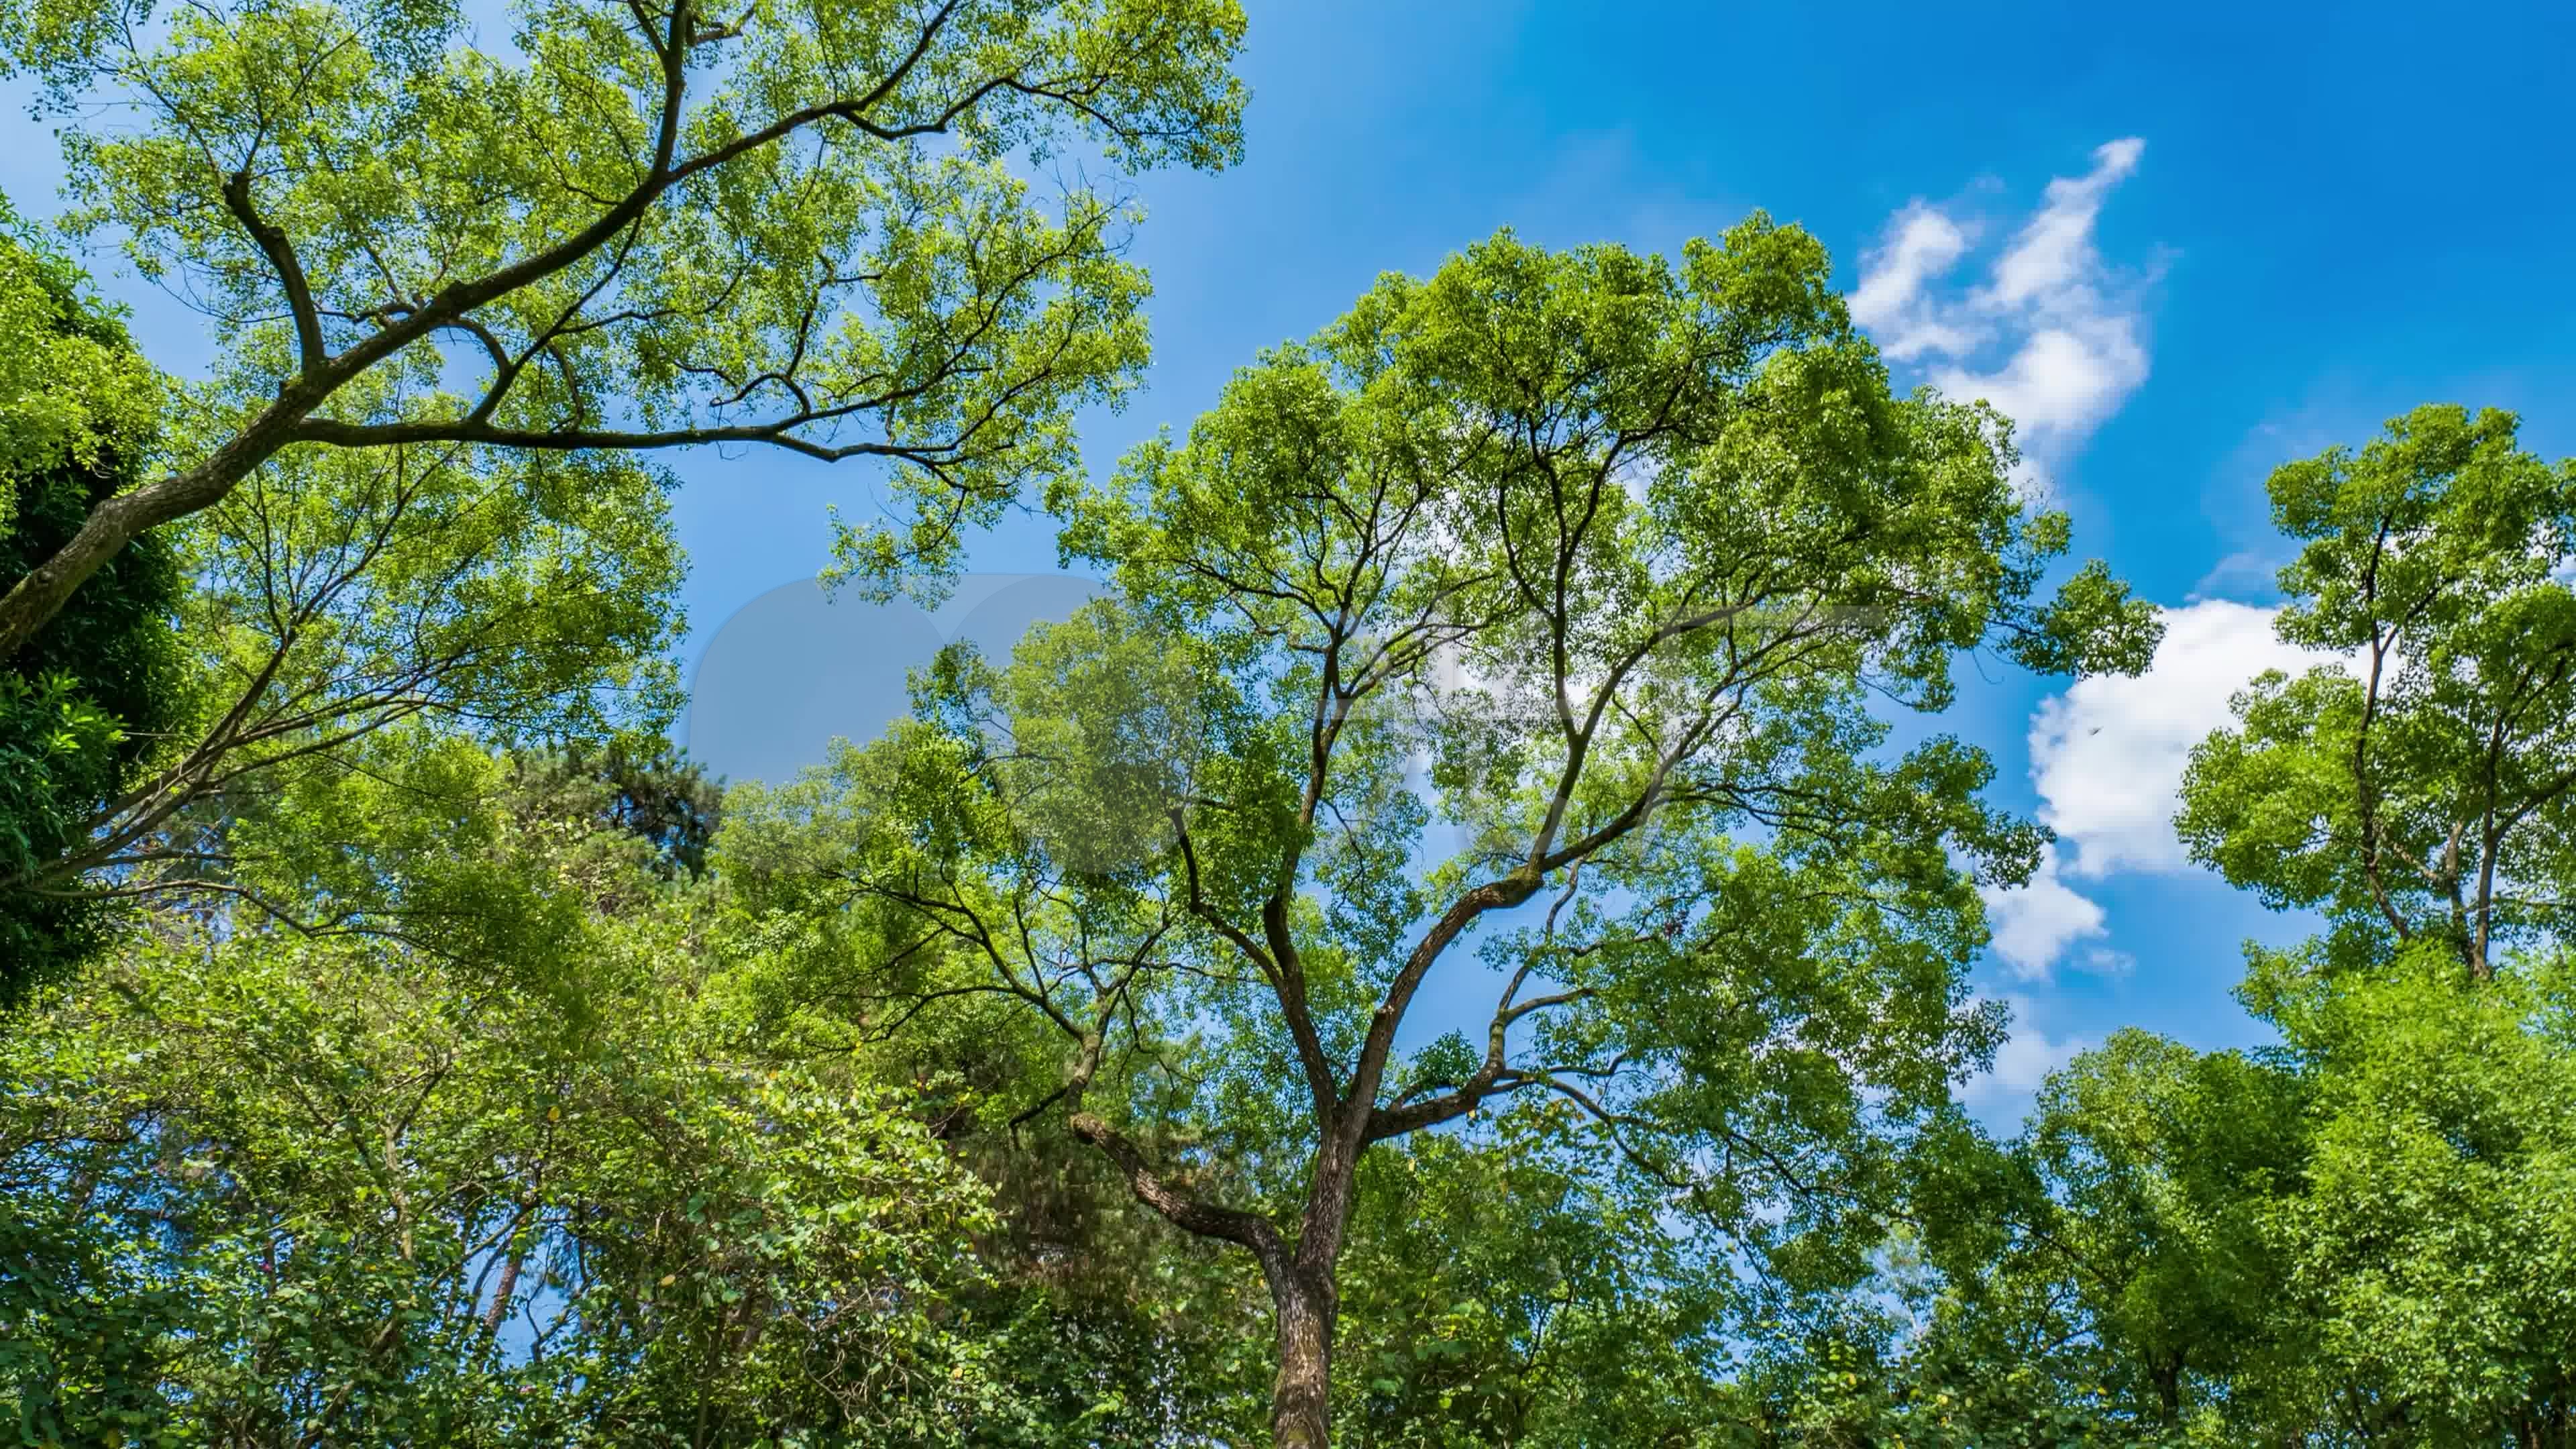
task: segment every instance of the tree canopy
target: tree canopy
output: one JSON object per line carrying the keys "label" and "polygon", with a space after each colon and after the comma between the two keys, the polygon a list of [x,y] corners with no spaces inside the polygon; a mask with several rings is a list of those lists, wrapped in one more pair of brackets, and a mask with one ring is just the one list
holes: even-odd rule
{"label": "tree canopy", "polygon": [[2269,480],[2277,522],[2301,548],[2281,574],[2280,637],[2321,651],[2314,668],[2260,676],[2236,700],[2236,721],[2194,752],[2176,826],[2195,856],[2274,906],[2313,912],[2322,930],[2291,950],[2249,949],[2242,1000],[2280,1034],[2266,1050],[2206,1053],[2133,1031],[2078,1059],[2043,1092],[2039,1114],[2003,1158],[1947,1179],[1937,1260],[1953,1286],[1934,1339],[1955,1365],[2023,1357],[2045,1372],[2000,1396],[1998,1413],[2085,1410],[2093,1437],[2141,1442],[2565,1446],[2576,1432],[2576,1322],[2567,1288],[2576,1248],[2570,1128],[2569,859],[2563,845],[2567,713],[2573,461],[2553,466],[2519,448],[2512,415],[2431,405],[2392,421],[2382,439],[2283,466]]}
{"label": "tree canopy", "polygon": [[[954,654],[924,688],[920,721],[804,784],[739,802],[720,853],[752,908],[815,933],[795,994],[842,1003],[831,1031],[886,1037],[951,1009],[985,1013],[1061,1064],[992,1111],[1057,1117],[1175,1227],[1238,1247],[1260,1266],[1278,1323],[1273,1432],[1283,1445],[1324,1442],[1343,1247],[1370,1146],[1500,1111],[1514,1131],[1585,1153],[1602,1210],[1643,1222],[1676,1212],[1766,1262],[1853,1266],[1892,1159],[1996,1040],[1996,1017],[1968,1001],[1963,973],[1985,930],[1975,882],[2027,878],[2041,835],[1980,802],[1986,757],[1944,736],[1895,755],[1876,701],[1935,711],[1950,700],[1953,654],[1989,643],[2038,668],[2140,668],[2157,626],[2096,564],[2037,598],[2067,527],[2018,498],[2006,425],[1981,407],[1891,393],[1876,352],[1853,332],[1812,239],[1759,217],[1669,263],[1605,245],[1554,253],[1499,235],[1422,280],[1389,276],[1314,341],[1263,356],[1180,441],[1147,444],[1103,487],[1058,489],[1067,552],[1110,571],[1117,595],[996,662]],[[1475,1030],[1398,1049],[1427,982],[1455,991],[1491,972],[1495,1005]]]}
{"label": "tree canopy", "polygon": [[2576,602],[2564,574],[2576,548],[2576,460],[2553,466],[2515,446],[2516,419],[2501,412],[2426,406],[2357,453],[2338,450],[2280,469],[2270,482],[2276,522],[2303,547],[2280,581],[2290,602],[2279,627],[2285,641],[2354,655],[2352,665],[2260,680],[2243,706],[2241,727],[2213,739],[2195,757],[2180,829],[2196,856],[2276,905],[2323,911],[2336,959],[2360,964],[2410,944],[2447,952],[2470,978],[2491,978],[2501,951],[2566,939],[2570,899],[2559,886],[2576,873]]}
{"label": "tree canopy", "polygon": [[[140,543],[91,578],[25,647],[0,665],[0,1008],[29,983],[68,971],[99,939],[101,904],[76,890],[42,890],[62,861],[87,848],[94,814],[129,790],[161,754],[165,736],[185,713],[182,668],[169,623],[183,593],[181,561],[166,540]],[[77,267],[14,217],[0,198],[0,394],[0,544],[0,574],[16,575],[63,545],[94,506],[136,483],[153,454],[158,422],[158,378],[136,353],[118,317],[97,301]]]}
{"label": "tree canopy", "polygon": [[[1238,157],[1245,20],[1231,0],[524,0],[506,22],[446,0],[31,0],[0,11],[0,62],[65,123],[73,236],[103,241],[211,317],[212,368],[167,376],[54,242],[0,206],[0,1414],[29,1445],[1295,1446],[2377,1446],[2576,1449],[2576,466],[2529,453],[2512,414],[2430,406],[2270,476],[2285,641],[2315,664],[2254,679],[2191,758],[2173,824],[2191,859],[2314,933],[2247,953],[2241,999],[2272,1039],[2223,1052],[2123,1029],[2048,1076],[2017,1132],[1980,1127],[1960,1100],[2008,1025],[1972,980],[1999,893],[2035,881],[2050,832],[1997,803],[1990,757],[1941,727],[1967,666],[2076,677],[2149,668],[2163,625],[2022,481],[2012,421],[1981,402],[1895,387],[1810,234],[1758,213],[1671,256],[1494,234],[1245,363],[1199,417],[1089,471],[1074,420],[1130,395],[1147,359],[1137,179]],[[915,676],[910,716],[795,780],[727,785],[672,744],[687,557],[671,523],[680,449],[718,444],[859,464],[893,496],[888,522],[834,534],[838,581],[935,595],[1005,509],[1039,509],[1103,595],[1001,654],[955,645]]]}
{"label": "tree canopy", "polygon": [[961,534],[1072,464],[1071,412],[1124,394],[1144,361],[1143,273],[1119,254],[1136,210],[1122,190],[1066,179],[1045,196],[1013,161],[1099,156],[1116,175],[1167,163],[1220,167],[1237,153],[1242,89],[1228,69],[1244,24],[1231,0],[833,0],[820,6],[542,3],[517,8],[507,46],[486,45],[461,4],[383,6],[272,0],[153,13],[148,0],[36,0],[0,18],[0,53],[64,109],[107,98],[135,108],[137,124],[70,135],[75,224],[119,233],[140,272],[184,288],[211,313],[221,352],[211,380],[188,391],[185,439],[160,475],[107,499],[0,595],[0,658],[17,654],[80,584],[139,535],[223,503],[270,460],[320,450],[436,449],[473,470],[527,465],[519,453],[610,455],[711,443],[760,443],[822,458],[882,459],[912,523],[845,539],[854,569],[953,565]]}
{"label": "tree canopy", "polygon": [[[691,943],[689,887],[653,868],[662,843],[625,825],[559,769],[514,771],[476,751],[402,730],[370,747],[374,778],[349,774],[275,823],[298,834],[408,836],[401,930],[319,936],[243,915],[193,928],[171,922],[72,990],[49,991],[0,1051],[0,1187],[10,1205],[0,1255],[0,1377],[32,1442],[207,1443],[744,1443],[815,1434],[880,1442],[957,1442],[1016,1403],[984,1368],[985,1346],[942,1306],[980,1282],[957,1237],[990,1223],[988,1192],[943,1154],[894,1089],[832,1067],[745,1060],[726,1050],[728,1008]],[[269,898],[345,885],[291,867],[246,873]]]}

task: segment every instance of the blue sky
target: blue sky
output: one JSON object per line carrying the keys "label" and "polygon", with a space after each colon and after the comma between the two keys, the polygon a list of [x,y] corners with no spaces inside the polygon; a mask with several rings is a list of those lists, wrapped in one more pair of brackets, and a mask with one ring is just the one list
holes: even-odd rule
{"label": "blue sky", "polygon": [[[2003,799],[2051,820],[2066,838],[2048,883],[1999,907],[2010,949],[1983,968],[1980,988],[2015,999],[2021,1034],[1978,1099],[1997,1117],[2017,1111],[2042,1066],[2128,1022],[2215,1047],[2257,1037],[2229,999],[2243,937],[2298,934],[2176,859],[2158,825],[2180,747],[2264,663],[2272,546],[2259,486],[2271,463],[2370,435],[2388,415],[2430,399],[2521,410],[2527,444],[2555,457],[2576,451],[2576,247],[2575,5],[1625,5],[1255,2],[1245,73],[1254,91],[1245,164],[1221,176],[1153,175],[1141,181],[1156,353],[1148,388],[1121,414],[1087,419],[1085,451],[1096,469],[1157,425],[1183,426],[1256,349],[1322,325],[1385,269],[1420,271],[1503,224],[1551,245],[1608,239],[1666,252],[1759,206],[1822,237],[1899,372],[2023,407],[2034,464],[2076,520],[2078,553],[2102,555],[2152,599],[2189,610],[2150,680],[2063,693],[1990,664],[1946,725],[1996,753]],[[769,457],[686,459],[679,516],[696,565],[687,593],[699,648],[737,608],[826,562],[826,503],[867,510],[871,476]],[[16,105],[0,183],[25,211],[46,212],[59,165]],[[205,356],[187,316],[112,274],[159,359],[182,368]],[[973,563],[987,572],[1052,568],[1045,529],[1020,521],[978,544]]]}
{"label": "blue sky", "polygon": [[[1606,239],[1667,252],[1760,206],[1821,236],[1853,288],[1923,207],[1974,237],[1955,264],[1910,294],[1917,311],[1988,333],[1965,356],[1900,362],[1907,380],[1995,381],[2039,332],[2130,327],[2135,366],[2038,368],[2017,378],[2066,421],[2034,438],[2033,456],[2076,521],[2078,552],[2101,555],[2158,602],[2267,604],[2277,562],[2260,486],[2271,464],[2369,434],[2421,400],[2505,406],[2525,413],[2527,445],[2576,453],[2576,192],[2576,134],[2564,107],[2576,83],[2576,7],[2170,5],[2129,11],[2072,6],[1302,3],[1253,7],[1247,161],[1228,174],[1147,177],[1137,255],[1153,270],[1156,361],[1148,389],[1121,415],[1091,419],[1085,445],[1095,469],[1159,425],[1182,427],[1257,348],[1319,327],[1386,269],[1419,272],[1501,225],[1551,245]],[[2141,1024],[2210,1047],[2261,1039],[2230,998],[2244,938],[2303,934],[2179,859],[2162,824],[2180,749],[2273,654],[2263,614],[2209,603],[2175,628],[2181,648],[2146,681],[2050,703],[2053,690],[1993,663],[1946,724],[1996,753],[2004,799],[2049,817],[2065,836],[2056,883],[1999,911],[2024,949],[1981,970],[1980,989],[2015,1000],[2018,1039],[1976,1099],[1996,1118],[2018,1113],[2041,1069],[2122,1024]],[[820,501],[864,498],[854,481],[800,476],[792,487],[704,489],[683,505],[699,568],[692,595],[702,633],[755,589],[820,565]],[[2050,182],[2096,174],[2099,147],[2140,141],[2127,173],[2104,183],[2072,279],[2096,295],[2046,317],[1979,306],[1999,260],[2048,205]],[[987,570],[1051,567],[1042,529],[1008,528],[976,555]],[[2042,751],[2050,792],[2032,776],[2034,720],[2067,746]]]}

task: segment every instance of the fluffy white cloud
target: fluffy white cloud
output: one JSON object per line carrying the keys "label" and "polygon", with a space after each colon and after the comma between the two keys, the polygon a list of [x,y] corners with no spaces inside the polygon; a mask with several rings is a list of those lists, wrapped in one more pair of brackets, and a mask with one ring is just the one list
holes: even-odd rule
{"label": "fluffy white cloud", "polygon": [[2105,912],[2100,905],[2063,884],[2057,852],[2051,847],[2043,856],[2040,867],[2026,885],[2012,889],[1985,888],[1981,893],[1990,914],[1993,950],[2018,980],[2040,981],[2075,942],[2105,935]]}
{"label": "fluffy white cloud", "polygon": [[2179,786],[2192,747],[2231,722],[2230,699],[2266,669],[2300,672],[2329,658],[2284,644],[2272,632],[2277,610],[2209,599],[2164,614],[2166,632],[2148,672],[2134,678],[2102,677],[2083,680],[2043,702],[2033,716],[2028,744],[2041,821],[2055,829],[2067,856],[2052,847],[2026,887],[1983,892],[1993,924],[1992,951],[2018,981],[2044,981],[2062,963],[2099,975],[2125,975],[2134,961],[2106,943],[2105,910],[2067,881],[2101,878],[2115,871],[2173,872],[2189,867],[2172,827]]}
{"label": "fluffy white cloud", "polygon": [[2082,178],[2053,178],[2045,193],[2043,205],[1994,267],[1993,300],[2002,307],[2042,301],[2090,284],[2102,267],[2091,241],[2095,223],[2109,190],[2134,172],[2145,148],[2141,138],[2122,138],[2095,149],[2093,170]]}
{"label": "fluffy white cloud", "polygon": [[2057,457],[2108,418],[2148,374],[2148,354],[2138,338],[2137,317],[2108,314],[2086,318],[2068,318],[2030,333],[2000,370],[1982,374],[1956,368],[1935,370],[1933,383],[1947,395],[1985,400],[2016,423],[2016,436],[2035,454]]}
{"label": "fluffy white cloud", "polygon": [[2087,175],[2052,180],[2038,209],[2019,226],[1981,284],[1946,296],[1937,287],[1973,246],[1982,229],[1973,217],[1917,199],[1892,217],[1880,244],[1865,256],[1861,280],[1849,298],[1853,316],[1895,360],[1942,359],[1929,373],[1934,384],[1955,397],[1987,399],[2016,422],[2018,438],[2035,457],[2060,461],[2146,381],[2150,365],[2141,287],[2110,268],[2094,243],[2097,219],[2110,191],[2137,169],[2144,142],[2127,137],[2096,148]]}
{"label": "fluffy white cloud", "polygon": [[1866,257],[1862,279],[1847,301],[1854,321],[1874,334],[1885,355],[1905,361],[1929,352],[1950,355],[1964,352],[1975,346],[1977,334],[1961,322],[1942,318],[1925,286],[1946,273],[1974,242],[1969,226],[1918,199],[1891,219],[1884,244]]}
{"label": "fluffy white cloud", "polygon": [[2133,678],[2103,676],[2083,680],[2044,702],[2033,717],[2029,740],[2033,782],[2042,800],[2040,816],[2071,849],[2068,874],[2096,879],[2114,870],[2179,871],[2188,861],[2171,827],[2180,779],[2192,748],[2231,720],[2229,700],[2258,674],[2275,667],[2295,674],[2321,662],[2321,656],[2281,643],[2272,632],[2276,611],[2218,599],[2165,612],[2166,632],[2148,672]]}

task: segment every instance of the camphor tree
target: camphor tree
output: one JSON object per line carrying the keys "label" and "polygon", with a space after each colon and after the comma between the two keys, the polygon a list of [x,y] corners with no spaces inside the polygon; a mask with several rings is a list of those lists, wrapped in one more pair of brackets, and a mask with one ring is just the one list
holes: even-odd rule
{"label": "camphor tree", "polygon": [[[1372,1145],[1435,1128],[1484,1135],[1508,1112],[1514,1141],[1575,1169],[1617,1221],[1789,1273],[1857,1272],[1898,1153],[1996,1039],[1996,1014],[1968,998],[1963,969],[1985,938],[1976,881],[2026,878],[2043,835],[1979,802],[1987,759],[1948,737],[1894,752],[1878,702],[1929,712],[1951,699],[1954,656],[1989,645],[2038,670],[2142,668],[2157,626],[2097,564],[2036,598],[2068,526],[2017,495],[2006,424],[1985,407],[1892,393],[1877,353],[1852,329],[1813,239],[1759,217],[1669,263],[1606,245],[1552,253],[1501,234],[1419,281],[1390,275],[1311,342],[1266,353],[1181,440],[1144,445],[1108,485],[1056,489],[1067,553],[1112,572],[1116,596],[995,662],[952,653],[924,684],[916,720],[791,788],[736,798],[716,858],[788,966],[775,1029],[880,1039],[941,1030],[1019,1044],[1032,1079],[989,1096],[992,1129],[1055,1128],[1097,1150],[1155,1214],[1256,1262],[1276,1313],[1272,1432],[1286,1446],[1328,1441],[1341,1261],[1362,1159]],[[1419,1008],[1474,992],[1479,959],[1497,982],[1473,1029],[1406,1047]]]}
{"label": "camphor tree", "polygon": [[2295,676],[2268,674],[2237,700],[2237,722],[2194,753],[2177,825],[2195,857],[2277,906],[2318,911],[2326,930],[2291,951],[2250,951],[2245,1001],[2276,1025],[2312,1099],[2297,1192],[2285,1195],[2276,1218],[2295,1301],[2315,1325],[2315,1416],[2370,1442],[2576,1444],[2576,1143],[2576,956],[2576,589],[2576,459],[2553,465],[2519,447],[2512,414],[2429,405],[2392,421],[2382,439],[2282,467],[2269,480],[2276,521],[2302,548],[2282,574],[2281,637],[2343,657]]}
{"label": "camphor tree", "polygon": [[2469,981],[2489,981],[2513,947],[2565,941],[2576,916],[2576,596],[2566,579],[2576,548],[2576,459],[2553,466],[2516,446],[2517,420],[2508,413],[2427,406],[2390,423],[2387,436],[2357,453],[2339,449],[2278,469],[2269,482],[2277,525],[2303,548],[2280,578],[2289,602],[2277,626],[2285,642],[2354,657],[2298,676],[2265,675],[2240,702],[2238,727],[2215,736],[2194,756],[2178,829],[2196,856],[2275,906],[2320,910],[2330,921],[2324,959],[2353,966],[2412,951]]}
{"label": "camphor tree", "polygon": [[155,477],[93,505],[73,535],[0,586],[0,658],[18,654],[79,586],[146,531],[222,503],[268,462],[306,449],[456,448],[448,464],[486,473],[520,451],[592,455],[710,443],[769,444],[814,457],[885,459],[908,509],[844,540],[853,569],[950,560],[962,524],[990,516],[1071,461],[1070,412],[1122,394],[1144,359],[1143,274],[1117,254],[1134,211],[1121,195],[1072,181],[1048,204],[1011,165],[1080,148],[1122,171],[1170,162],[1219,167],[1238,150],[1241,90],[1228,71],[1243,25],[1231,0],[823,0],[805,4],[535,0],[516,7],[507,47],[479,45],[463,5],[256,0],[153,12],[148,0],[32,0],[0,15],[0,57],[73,115],[135,118],[69,133],[75,225],[122,236],[144,275],[167,280],[212,316],[221,352],[211,380],[186,394],[180,448]]}
{"label": "camphor tree", "polygon": [[2565,1446],[2576,1441],[2576,1298],[2576,979],[2569,974],[2571,673],[2576,673],[2576,464],[2551,465],[2518,447],[2511,415],[2431,406],[2394,420],[2381,440],[2281,466],[2268,482],[2278,525],[2300,548],[2281,576],[2280,637],[2320,651],[2311,668],[2263,675],[2235,700],[2236,720],[2194,753],[2176,825],[2194,856],[2276,907],[2316,912],[2324,929],[2289,950],[2251,948],[2241,1000],[2280,1033],[2274,1046],[2213,1053],[2128,1030],[2051,1077],[2029,1128],[2001,1154],[1958,1151],[1938,1160],[1915,1200],[1944,1281],[1933,1324],[1904,1367],[1994,1424],[2076,1419],[2084,1443]]}

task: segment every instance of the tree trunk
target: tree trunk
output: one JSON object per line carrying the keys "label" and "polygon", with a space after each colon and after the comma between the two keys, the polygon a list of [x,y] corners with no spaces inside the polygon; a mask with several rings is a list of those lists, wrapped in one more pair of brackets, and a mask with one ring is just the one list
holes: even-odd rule
{"label": "tree trunk", "polygon": [[1274,1384],[1273,1417],[1274,1444],[1280,1449],[1328,1449],[1330,1359],[1337,1307],[1337,1288],[1329,1265],[1318,1272],[1291,1262],[1281,1264],[1271,1275],[1277,1330],[1278,1371]]}

